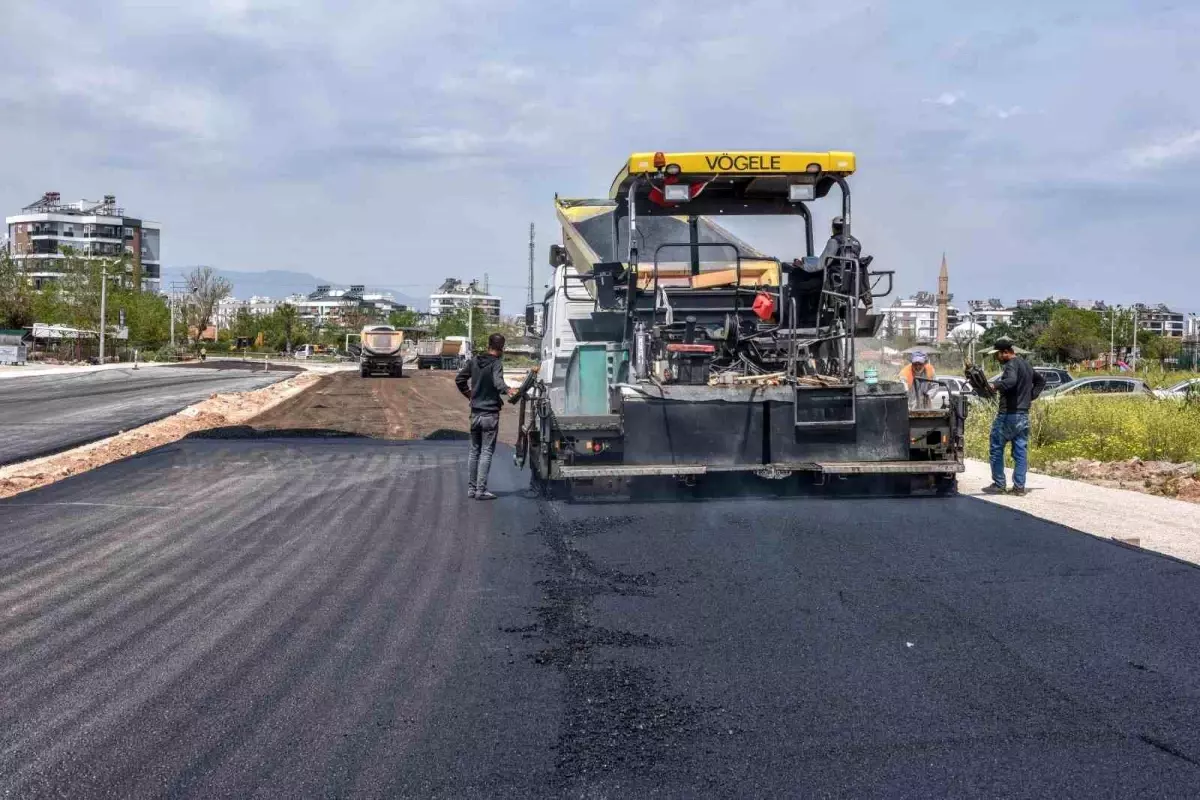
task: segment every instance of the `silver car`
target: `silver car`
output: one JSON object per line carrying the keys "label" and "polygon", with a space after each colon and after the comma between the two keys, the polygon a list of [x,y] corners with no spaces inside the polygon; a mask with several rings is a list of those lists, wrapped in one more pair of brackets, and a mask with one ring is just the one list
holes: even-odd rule
{"label": "silver car", "polygon": [[1155,389],[1154,394],[1160,398],[1165,399],[1172,399],[1183,400],[1191,398],[1200,398],[1200,378],[1190,378],[1182,381],[1168,388],[1162,389]]}
{"label": "silver car", "polygon": [[1047,390],[1040,396],[1047,400],[1057,400],[1066,397],[1099,396],[1108,397],[1133,397],[1152,398],[1156,396],[1143,380],[1119,376],[1096,376],[1073,380],[1056,388]]}

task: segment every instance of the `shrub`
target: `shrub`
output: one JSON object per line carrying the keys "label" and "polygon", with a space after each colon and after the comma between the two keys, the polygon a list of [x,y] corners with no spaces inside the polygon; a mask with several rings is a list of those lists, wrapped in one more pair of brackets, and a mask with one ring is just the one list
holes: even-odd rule
{"label": "shrub", "polygon": [[[1080,397],[1035,403],[1031,413],[1030,464],[1040,468],[1051,462],[1075,458],[1109,461],[1133,459],[1179,462],[1200,461],[1200,403],[1113,397]],[[965,427],[967,456],[987,460],[990,429],[997,408],[994,403],[978,403],[972,410]]]}

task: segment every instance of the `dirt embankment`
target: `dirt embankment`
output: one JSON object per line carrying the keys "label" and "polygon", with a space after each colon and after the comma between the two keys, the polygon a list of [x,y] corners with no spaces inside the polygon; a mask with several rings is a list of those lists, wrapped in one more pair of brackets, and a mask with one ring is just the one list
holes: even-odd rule
{"label": "dirt embankment", "polygon": [[1136,460],[1105,462],[1077,458],[1052,463],[1043,471],[1049,475],[1072,478],[1107,487],[1124,489],[1200,503],[1200,466],[1193,462],[1181,463]]}
{"label": "dirt embankment", "polygon": [[[469,404],[456,390],[453,373],[441,371],[414,371],[401,378],[362,378],[357,373],[341,372],[330,376],[319,386],[277,406],[249,423],[258,430],[311,430],[334,431],[377,438],[402,440],[421,439],[464,439],[468,436]],[[500,441],[509,444],[515,442],[517,415],[515,407],[506,405],[501,415]]]}
{"label": "dirt embankment", "polygon": [[246,423],[264,411],[297,395],[303,396],[304,390],[321,380],[320,376],[310,373],[303,373],[283,381],[249,392],[215,394],[175,415],[66,452],[0,468],[0,498],[11,496],[178,440],[192,433]]}

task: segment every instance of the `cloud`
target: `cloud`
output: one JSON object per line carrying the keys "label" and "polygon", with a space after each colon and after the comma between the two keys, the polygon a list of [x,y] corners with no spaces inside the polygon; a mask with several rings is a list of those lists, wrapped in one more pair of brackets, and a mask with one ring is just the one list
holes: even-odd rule
{"label": "cloud", "polygon": [[[421,283],[451,251],[464,278],[489,271],[495,284],[522,284],[528,222],[537,222],[540,246],[557,235],[551,197],[603,195],[621,159],[640,150],[758,148],[856,150],[862,171],[854,179],[858,233],[880,264],[896,270],[899,289],[931,288],[942,249],[950,251],[955,292],[963,296],[995,296],[997,276],[1031,296],[1046,282],[1055,294],[1120,294],[1127,277],[1095,270],[1113,245],[1106,181],[1140,184],[1121,201],[1123,250],[1156,252],[1163,263],[1186,265],[1198,234],[1150,241],[1161,203],[1154,186],[1167,180],[1181,220],[1200,213],[1200,201],[1182,188],[1198,182],[1200,98],[1192,53],[1200,49],[1200,13],[1189,8],[1133,9],[1123,0],[1098,0],[1079,16],[1062,0],[1014,8],[979,6],[945,12],[946,0],[820,2],[813,0],[615,0],[601,4],[577,0],[217,0],[175,4],[109,0],[100,16],[88,0],[49,3],[10,3],[0,35],[0,151],[9,154],[0,200],[11,210],[50,188],[78,197],[115,192],[132,212],[163,221],[166,263],[214,263],[228,269],[294,268],[391,285]],[[795,256],[795,227],[774,219],[753,226],[755,245]],[[1200,293],[1200,279],[1180,267],[1174,291]],[[1114,155],[1142,176],[1113,175]],[[252,209],[251,224],[229,224],[242,209]],[[787,48],[763,44],[787,31]],[[829,209],[817,206],[818,225],[826,225]]]}
{"label": "cloud", "polygon": [[1126,152],[1126,160],[1128,165],[1134,168],[1147,169],[1162,167],[1174,162],[1189,159],[1200,153],[1200,128],[1169,139],[1131,149]]}
{"label": "cloud", "polygon": [[954,92],[947,91],[942,93],[935,97],[931,98],[926,98],[921,102],[946,107],[950,107],[954,106],[964,99],[965,93],[960,91]]}
{"label": "cloud", "polygon": [[1022,107],[1017,105],[1005,108],[1001,108],[993,106],[986,107],[982,112],[984,116],[1001,120],[1006,120],[1027,113]]}

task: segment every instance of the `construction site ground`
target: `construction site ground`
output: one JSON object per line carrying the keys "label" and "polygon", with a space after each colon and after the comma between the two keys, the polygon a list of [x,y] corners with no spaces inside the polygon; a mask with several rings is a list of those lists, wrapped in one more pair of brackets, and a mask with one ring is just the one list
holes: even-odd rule
{"label": "construction site ground", "polygon": [[[469,405],[454,385],[452,371],[414,370],[399,378],[378,377],[362,378],[355,372],[337,372],[324,377],[317,386],[258,417],[250,424],[258,430],[319,431],[335,432],[381,439],[412,440],[464,439],[468,437]],[[513,407],[506,407],[502,413],[499,441],[510,445],[515,442],[517,416]]]}
{"label": "construction site ground", "polygon": [[[467,409],[445,372],[376,380],[339,372],[269,410],[0,501],[0,796],[735,797],[1192,796],[1199,764],[1200,573],[1195,566],[1036,518],[1015,498],[829,498],[550,502],[533,495],[502,444],[493,465],[494,502],[469,501],[465,491]],[[506,407],[503,438],[510,440],[515,413]],[[1040,503],[1058,488],[1034,483]],[[1118,501],[1101,509],[1111,517],[1126,511]]]}

